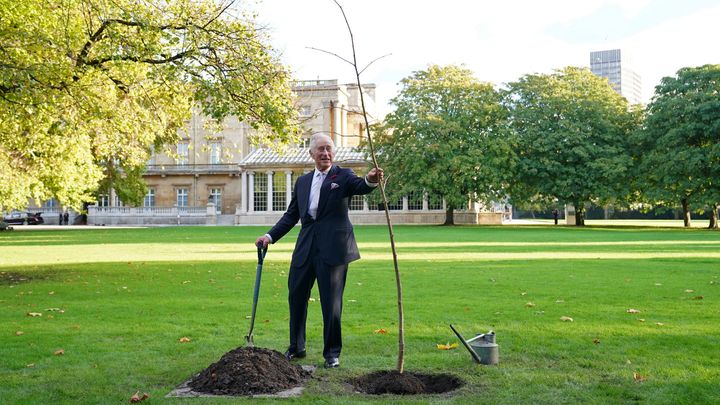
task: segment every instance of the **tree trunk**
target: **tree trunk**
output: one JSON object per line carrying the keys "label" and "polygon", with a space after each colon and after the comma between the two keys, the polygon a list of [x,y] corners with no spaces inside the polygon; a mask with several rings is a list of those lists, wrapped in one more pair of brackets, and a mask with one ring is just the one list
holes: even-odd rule
{"label": "tree trunk", "polygon": [[575,225],[578,226],[585,226],[584,209],[584,204],[581,203],[577,201],[574,201],[573,204],[574,204],[575,212]]}
{"label": "tree trunk", "polygon": [[683,198],[681,201],[682,205],[683,215],[684,227],[690,227],[691,225],[691,215],[689,209],[689,203],[687,198]]}
{"label": "tree trunk", "polygon": [[711,204],[711,209],[709,217],[709,224],[708,228],[711,229],[719,229],[718,222],[718,204],[713,204],[712,206]]}
{"label": "tree trunk", "polygon": [[443,225],[454,225],[454,210],[452,207],[448,207],[446,210],[446,216],[445,221]]}

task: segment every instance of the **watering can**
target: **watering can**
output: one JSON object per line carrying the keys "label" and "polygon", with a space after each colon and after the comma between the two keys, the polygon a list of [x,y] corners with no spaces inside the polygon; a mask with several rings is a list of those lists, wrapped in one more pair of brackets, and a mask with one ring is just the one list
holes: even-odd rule
{"label": "watering can", "polygon": [[493,330],[483,334],[476,334],[476,336],[466,341],[463,336],[450,323],[450,327],[460,340],[476,362],[481,364],[490,365],[497,365],[499,362],[499,347],[496,343],[496,336]]}

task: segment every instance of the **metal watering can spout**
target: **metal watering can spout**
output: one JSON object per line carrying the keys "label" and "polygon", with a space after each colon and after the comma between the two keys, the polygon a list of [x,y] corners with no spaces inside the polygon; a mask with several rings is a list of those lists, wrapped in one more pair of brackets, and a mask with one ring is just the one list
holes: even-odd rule
{"label": "metal watering can spout", "polygon": [[450,327],[458,337],[477,363],[489,365],[497,365],[499,362],[499,347],[496,343],[496,336],[494,330],[484,334],[477,334],[474,338],[467,340],[450,324]]}

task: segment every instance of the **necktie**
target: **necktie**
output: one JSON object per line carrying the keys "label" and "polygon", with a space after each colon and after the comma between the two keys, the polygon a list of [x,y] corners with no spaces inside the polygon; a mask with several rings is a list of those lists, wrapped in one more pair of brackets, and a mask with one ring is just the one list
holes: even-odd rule
{"label": "necktie", "polygon": [[310,192],[309,199],[310,199],[308,208],[308,212],[313,219],[316,219],[317,210],[318,206],[320,191],[325,175],[321,172],[317,172],[313,179]]}

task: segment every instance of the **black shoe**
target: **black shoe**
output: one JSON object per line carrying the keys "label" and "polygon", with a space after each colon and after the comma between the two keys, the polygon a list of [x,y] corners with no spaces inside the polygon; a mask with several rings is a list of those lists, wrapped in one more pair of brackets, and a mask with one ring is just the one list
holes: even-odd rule
{"label": "black shoe", "polygon": [[292,360],[296,358],[300,359],[301,358],[305,358],[306,356],[306,351],[304,350],[297,352],[292,351],[288,349],[284,354],[285,356],[288,360]]}
{"label": "black shoe", "polygon": [[327,368],[336,368],[340,366],[339,358],[335,357],[333,357],[325,359],[324,367]]}

